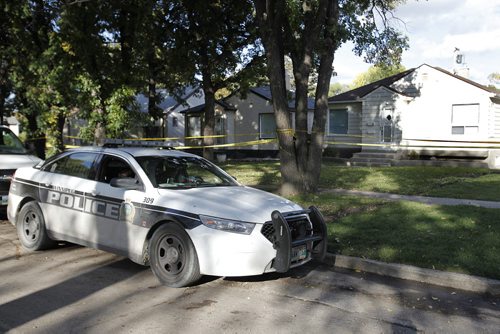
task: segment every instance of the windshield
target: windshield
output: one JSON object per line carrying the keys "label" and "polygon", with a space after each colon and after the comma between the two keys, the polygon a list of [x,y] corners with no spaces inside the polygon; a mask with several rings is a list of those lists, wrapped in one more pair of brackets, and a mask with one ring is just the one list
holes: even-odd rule
{"label": "windshield", "polygon": [[21,142],[10,129],[6,128],[0,128],[0,154],[4,153],[13,154],[25,154],[26,150]]}
{"label": "windshield", "polygon": [[175,188],[179,189],[197,187],[232,186],[238,185],[234,180],[214,165],[204,159],[193,157],[173,157],[146,156],[135,158],[148,176],[153,185],[158,188]]}

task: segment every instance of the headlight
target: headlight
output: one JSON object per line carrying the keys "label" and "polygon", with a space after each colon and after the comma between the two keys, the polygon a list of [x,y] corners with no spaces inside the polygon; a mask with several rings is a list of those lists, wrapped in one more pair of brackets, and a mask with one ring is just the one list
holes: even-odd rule
{"label": "headlight", "polygon": [[200,215],[200,219],[203,224],[208,227],[211,228],[223,231],[245,234],[249,235],[253,230],[255,226],[255,223],[250,223],[238,221],[219,218]]}

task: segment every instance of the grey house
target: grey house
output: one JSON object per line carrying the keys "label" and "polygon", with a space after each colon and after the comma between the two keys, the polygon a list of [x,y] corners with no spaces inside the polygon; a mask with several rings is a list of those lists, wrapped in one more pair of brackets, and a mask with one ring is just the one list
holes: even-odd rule
{"label": "grey house", "polygon": [[[235,93],[221,100],[216,101],[216,120],[215,133],[222,136],[216,139],[216,144],[225,145],[217,149],[225,151],[231,157],[275,157],[278,153],[278,146],[276,142],[262,142],[276,138],[276,126],[270,88],[269,86],[253,87],[243,96],[239,93]],[[198,130],[203,122],[203,112],[206,105],[202,104],[196,107],[183,110],[186,120],[186,137],[200,135]],[[294,126],[294,101],[292,97],[289,102],[290,118]],[[310,99],[308,104],[311,118],[314,104],[314,100]],[[201,145],[201,140],[196,143]]]}

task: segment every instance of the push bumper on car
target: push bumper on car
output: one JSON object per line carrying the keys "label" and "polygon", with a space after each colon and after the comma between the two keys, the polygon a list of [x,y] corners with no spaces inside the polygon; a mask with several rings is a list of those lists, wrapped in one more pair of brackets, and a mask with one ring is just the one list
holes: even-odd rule
{"label": "push bumper on car", "polygon": [[[316,207],[312,206],[307,210],[296,212],[283,214],[278,211],[274,211],[271,216],[274,230],[273,241],[273,246],[277,252],[272,267],[278,272],[287,272],[290,268],[304,263],[312,259],[322,260],[325,257],[327,248],[327,231],[326,224],[322,215]],[[306,214],[308,216],[312,226],[312,230],[304,234],[297,236],[291,228],[291,223],[295,217]]]}

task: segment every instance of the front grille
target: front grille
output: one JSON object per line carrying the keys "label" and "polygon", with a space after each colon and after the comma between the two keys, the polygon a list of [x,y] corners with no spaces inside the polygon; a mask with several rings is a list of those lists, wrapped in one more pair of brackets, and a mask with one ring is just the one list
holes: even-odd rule
{"label": "front grille", "polygon": [[[292,241],[298,240],[303,238],[312,234],[312,228],[311,223],[306,215],[300,215],[296,216],[285,217],[290,229]],[[274,234],[275,232],[273,224],[270,220],[264,224],[261,230],[261,234],[267,239],[274,244]]]}
{"label": "front grille", "polygon": [[272,242],[274,242],[274,234],[275,230],[272,222],[266,222],[263,226],[261,230],[261,234],[267,239]]}
{"label": "front grille", "polygon": [[16,170],[17,169],[1,169],[0,172],[0,177],[7,176],[12,177],[14,174]]}
{"label": "front grille", "polygon": [[10,184],[10,178],[12,177],[16,170],[14,169],[2,169],[4,170],[0,170],[0,193],[3,194],[7,194],[9,190]]}
{"label": "front grille", "polygon": [[287,221],[289,225],[292,237],[292,241],[296,240],[301,239],[311,234],[312,231],[311,224],[307,216],[303,215],[301,216],[287,218]]}

